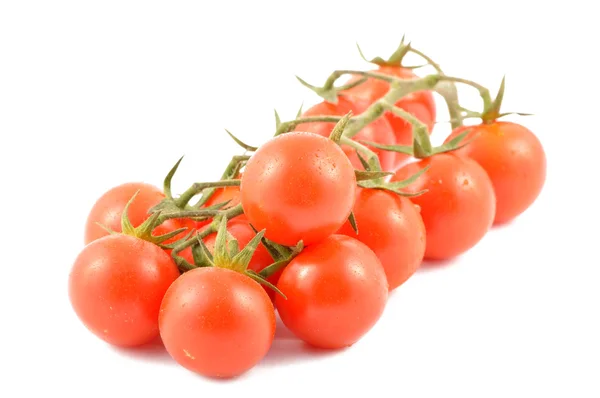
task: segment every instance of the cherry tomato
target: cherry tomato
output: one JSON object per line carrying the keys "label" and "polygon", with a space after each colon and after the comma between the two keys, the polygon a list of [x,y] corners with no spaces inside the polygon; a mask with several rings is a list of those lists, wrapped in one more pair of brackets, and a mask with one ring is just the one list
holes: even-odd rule
{"label": "cherry tomato", "polygon": [[[144,183],[125,183],[109,190],[98,199],[92,208],[88,216],[85,229],[85,244],[110,234],[96,223],[101,224],[116,232],[121,232],[121,217],[124,208],[139,189],[139,193],[129,207],[128,215],[133,226],[136,227],[143,223],[149,216],[149,210],[165,198],[164,193],[158,188],[152,185]],[[161,224],[153,231],[153,235],[161,235],[182,228],[192,228],[196,225],[192,220],[178,219],[170,219]],[[186,233],[182,233],[164,243],[169,243],[178,239]]]}
{"label": "cherry tomato", "polygon": [[226,206],[227,208],[235,206],[240,203],[240,190],[239,186],[230,186],[232,187],[217,188],[205,204],[204,207],[207,207],[221,203],[229,201]]}
{"label": "cherry tomato", "polygon": [[341,148],[331,140],[316,134],[300,132],[292,132],[275,137],[262,145],[247,162],[241,181],[241,201],[245,214],[252,225],[258,230],[266,229],[265,236],[276,243],[288,246],[296,245],[301,239],[307,245],[317,242],[338,230],[349,216],[353,206],[356,188],[356,180],[353,167]]}
{"label": "cherry tomato", "polygon": [[521,125],[509,122],[496,121],[489,124],[482,124],[474,126],[464,126],[457,129],[445,140],[447,142],[466,130],[470,130],[464,140],[475,139],[454,153],[467,156],[479,163],[485,170],[492,181],[496,197],[496,210],[494,224],[500,224],[510,221],[525,211],[538,197],[544,185],[546,176],[546,158],[544,150],[538,138],[528,129]]}
{"label": "cherry tomato", "polygon": [[159,320],[161,337],[169,354],[180,364],[191,371],[210,377],[228,378],[237,376],[252,368],[266,355],[273,341],[276,324],[274,308],[268,296],[259,284],[243,274],[223,268],[211,267],[201,267],[187,272],[177,279],[168,290],[161,305]]}
{"label": "cherry tomato", "polygon": [[[339,96],[337,104],[324,101],[310,108],[303,113],[302,117],[317,116],[344,116],[351,110],[354,115],[358,115],[366,110],[369,104],[365,101],[357,98],[351,101],[344,96]],[[364,127],[353,139],[357,141],[369,141],[392,146],[395,142],[395,136],[389,123],[383,118],[378,118],[373,122]],[[325,137],[329,137],[336,123],[330,123],[314,122],[312,123],[304,123],[297,126],[293,131],[302,131],[315,133]],[[388,171],[393,170],[396,162],[396,154],[392,152],[370,147],[371,150],[377,154],[383,170]],[[342,148],[356,169],[365,169],[356,154],[356,150],[348,146],[343,145]]]}
{"label": "cherry tomato", "polygon": [[482,167],[473,160],[450,153],[442,153],[407,165],[398,170],[391,180],[396,181],[404,180],[426,167],[431,167],[414,182],[405,190],[413,193],[426,189],[428,192],[410,199],[420,207],[426,231],[426,243],[425,258],[438,260],[451,258],[460,255],[478,243],[492,226],[495,210],[495,199],[492,183]]}
{"label": "cherry tomato", "polygon": [[276,306],[283,322],[297,337],[314,346],[333,349],[346,347],[354,344],[371,329],[382,314],[388,297],[388,285],[383,267],[374,252],[359,240],[343,235],[332,235],[319,243],[306,248],[291,261],[283,271],[277,286],[288,297],[276,296]]}
{"label": "cherry tomato", "polygon": [[69,294],[71,303],[78,317],[91,332],[108,343],[119,346],[138,346],[149,342],[159,335],[158,318],[161,301],[167,289],[180,274],[171,257],[156,245],[135,237],[119,234],[115,234],[98,239],[85,246],[76,259],[69,277]]}
{"label": "cherry tomato", "polygon": [[[433,129],[436,119],[436,107],[434,98],[431,91],[419,91],[408,95],[400,99],[395,105],[412,114],[427,126],[430,133]],[[371,103],[377,100],[386,94],[389,90],[389,84],[382,80],[370,78],[367,81],[355,87],[345,91],[344,93],[367,101]],[[395,134],[397,145],[412,145],[412,126],[402,118],[388,111],[385,115]],[[419,77],[412,70],[398,66],[380,66],[375,72],[405,79],[414,79]],[[397,167],[410,158],[406,155],[397,153],[396,162]],[[361,76],[354,76],[351,81],[361,80]]]}
{"label": "cherry tomato", "polygon": [[[239,248],[242,249],[254,238],[256,234],[250,225],[247,220],[236,217],[228,222],[227,230],[238,242]],[[248,269],[258,272],[262,271],[266,267],[275,262],[263,244],[259,244],[251,259]],[[211,253],[214,253],[214,247],[217,233],[213,233],[204,238],[205,244]],[[181,252],[181,256],[185,258],[188,262],[193,263],[193,258],[191,249],[187,249]],[[275,286],[282,271],[279,271],[266,279]],[[274,301],[275,292],[268,287],[264,287],[270,298]]]}
{"label": "cherry tomato", "polygon": [[357,224],[359,233],[357,235],[348,222],[340,229],[339,233],[356,238],[373,250],[383,265],[387,278],[390,290],[395,289],[406,281],[418,268],[423,260],[426,244],[425,226],[417,208],[409,199],[387,191],[375,189],[361,189],[358,192],[353,211]]}

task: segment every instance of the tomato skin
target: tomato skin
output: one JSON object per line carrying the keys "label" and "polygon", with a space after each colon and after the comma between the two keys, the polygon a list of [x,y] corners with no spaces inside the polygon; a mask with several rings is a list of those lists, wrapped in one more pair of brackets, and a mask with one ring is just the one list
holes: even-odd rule
{"label": "tomato skin", "polygon": [[[227,229],[230,234],[237,240],[240,250],[244,248],[255,236],[256,234],[250,225],[247,220],[236,217],[228,222]],[[275,262],[265,247],[261,242],[257,248],[247,268],[259,273],[261,270]],[[204,238],[204,242],[209,251],[213,254],[217,233],[213,233]],[[193,265],[193,257],[191,249],[185,249],[180,255]],[[276,285],[282,271],[281,270],[266,279],[273,284]],[[270,288],[263,286],[271,299],[274,300],[275,292]]]}
{"label": "tomato skin", "polygon": [[545,183],[546,175],[546,158],[544,150],[540,141],[530,130],[521,125],[510,122],[496,121],[489,124],[482,124],[474,126],[463,126],[455,129],[445,142],[447,142],[466,130],[471,130],[464,139],[472,141],[454,153],[466,156],[474,160],[483,167],[492,181],[496,197],[496,211],[494,225],[503,224],[513,219],[530,207],[540,194]]}
{"label": "tomato skin", "polygon": [[98,239],[85,246],[76,259],[69,277],[69,295],[71,303],[78,317],[90,331],[107,343],[118,346],[138,346],[149,342],[159,336],[158,317],[161,301],[167,289],[180,274],[176,266],[168,254],[156,245],[131,236],[117,234]]}
{"label": "tomato skin", "polygon": [[[162,201],[165,197],[164,193],[158,188],[146,183],[135,182],[122,184],[107,191],[99,198],[93,206],[86,221],[84,241],[86,245],[93,241],[110,234],[104,228],[100,227],[97,222],[116,232],[122,232],[121,225],[121,219],[124,208],[138,190],[138,194],[128,209],[128,215],[132,225],[136,227],[143,223],[149,216],[149,210]],[[160,225],[153,231],[153,235],[161,235],[182,228],[192,228],[196,225],[192,220],[170,219]],[[164,243],[170,243],[184,235],[180,234]]]}
{"label": "tomato skin", "polygon": [[[433,129],[436,119],[436,106],[432,91],[419,91],[410,94],[400,99],[395,105],[412,114],[427,126],[430,133]],[[349,90],[344,91],[345,94],[365,100],[372,103],[384,96],[389,90],[389,83],[378,79],[368,78],[367,81]],[[385,117],[391,126],[395,134],[397,145],[412,145],[412,126],[402,118],[390,112],[386,112]],[[380,66],[375,72],[405,79],[414,79],[419,77],[412,70],[397,66]],[[396,157],[396,166],[398,167],[409,159],[409,156],[398,153]],[[355,76],[350,81],[355,81],[360,80],[363,76]]]}
{"label": "tomato skin", "polygon": [[234,207],[240,203],[240,190],[239,186],[231,186],[229,187],[217,188],[211,197],[207,201],[203,207],[207,207],[221,203],[229,201],[226,207]]}
{"label": "tomato skin", "polygon": [[265,236],[276,243],[288,246],[296,245],[301,239],[307,245],[317,242],[338,230],[350,214],[354,201],[356,186],[356,180],[353,167],[339,146],[332,141],[316,134],[300,132],[291,132],[276,137],[262,145],[247,162],[241,181],[241,202],[247,219],[258,230],[266,229]]}
{"label": "tomato skin", "polygon": [[[301,117],[320,116],[344,116],[350,111],[357,115],[365,111],[369,105],[366,101],[356,98],[352,101],[344,96],[339,96],[337,104],[324,101],[306,110]],[[392,146],[395,142],[395,136],[391,127],[385,118],[379,118],[374,121],[363,128],[353,139],[357,141],[369,141]],[[294,131],[302,131],[315,133],[328,138],[336,124],[332,123],[312,122],[314,123],[304,123],[295,127]],[[386,151],[371,147],[368,147],[378,156],[382,169],[386,171],[394,170],[396,159],[396,154],[390,151]],[[350,160],[354,168],[362,170],[364,169],[356,153],[355,149],[344,145],[342,148]]]}
{"label": "tomato skin", "polygon": [[298,337],[311,345],[322,348],[335,349],[353,345],[372,328],[382,314],[388,298],[388,285],[383,267],[375,254],[366,245],[355,239],[344,235],[332,235],[319,243],[306,248],[287,265],[280,278],[277,286],[287,297],[287,300],[277,294],[275,302],[283,323]]}
{"label": "tomato skin", "polygon": [[338,233],[358,239],[369,247],[377,256],[383,265],[388,282],[390,291],[398,287],[411,277],[419,267],[423,259],[426,245],[426,233],[424,224],[418,208],[407,198],[384,190],[360,188],[358,192],[353,212],[357,223],[359,234],[355,233],[349,222],[345,223]]}
{"label": "tomato skin", "polygon": [[227,269],[214,267],[204,267],[188,271],[173,283],[166,293],[161,306],[159,320],[161,337],[169,354],[181,365],[192,371],[208,377],[228,378],[238,376],[253,367],[266,355],[274,338],[276,323],[273,305],[265,292],[259,284],[242,274]]}
{"label": "tomato skin", "polygon": [[426,231],[426,243],[425,258],[435,260],[447,259],[460,255],[478,243],[492,226],[495,210],[495,198],[492,183],[482,167],[473,160],[450,153],[442,153],[407,165],[398,170],[391,180],[398,181],[406,179],[425,167],[431,167],[405,190],[409,192],[417,192],[427,188],[427,193],[411,198],[412,202],[419,206]]}

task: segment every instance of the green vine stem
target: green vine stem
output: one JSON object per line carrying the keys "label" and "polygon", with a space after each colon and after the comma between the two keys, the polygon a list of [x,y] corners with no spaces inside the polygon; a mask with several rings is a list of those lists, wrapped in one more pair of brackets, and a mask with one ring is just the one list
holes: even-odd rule
{"label": "green vine stem", "polygon": [[341,120],[342,116],[309,116],[311,117],[298,118],[294,120],[289,121],[280,123],[274,135],[275,136],[287,133],[294,129],[297,126],[304,123],[322,122],[331,123],[336,123]]}
{"label": "green vine stem", "polygon": [[195,183],[182,194],[179,198],[175,199],[175,203],[177,207],[181,208],[185,208],[185,207],[193,197],[201,193],[204,189],[211,188],[238,186],[240,185],[240,179],[232,179],[230,180],[223,180],[211,182],[200,182]]}
{"label": "green vine stem", "polygon": [[[238,156],[233,156],[230,162],[221,176],[221,180],[227,180],[235,178],[239,172],[242,166],[246,161],[250,159],[250,156],[244,155],[240,155]],[[205,189],[202,193],[202,196],[198,202],[191,207],[198,209],[205,205],[215,192],[217,188],[214,187]]]}
{"label": "green vine stem", "polygon": [[[453,130],[463,125],[464,118],[462,114],[458,96],[458,91],[454,82],[448,81],[442,81],[435,86],[434,91],[443,97],[447,105],[451,126]],[[411,46],[408,50],[424,59],[427,63],[435,69],[438,74],[445,75],[438,63],[437,63],[427,55],[419,50]]]}

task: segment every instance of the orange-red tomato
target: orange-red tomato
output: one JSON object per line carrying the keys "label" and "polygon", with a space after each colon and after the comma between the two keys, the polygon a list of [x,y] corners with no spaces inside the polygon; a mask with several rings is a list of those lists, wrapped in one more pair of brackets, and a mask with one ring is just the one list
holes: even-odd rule
{"label": "orange-red tomato", "polygon": [[[405,96],[398,101],[395,105],[412,114],[427,126],[430,133],[432,131],[436,120],[436,109],[434,97],[431,91],[419,91]],[[382,80],[370,78],[367,81],[349,90],[346,90],[344,93],[354,97],[358,97],[371,103],[377,100],[386,94],[389,90],[389,84]],[[412,126],[402,118],[388,111],[385,116],[392,128],[396,136],[396,145],[412,145]],[[414,79],[419,77],[412,70],[397,66],[380,66],[375,72],[405,79]],[[406,155],[397,153],[396,164],[398,166],[410,158]],[[361,76],[355,76],[350,81],[356,81],[362,78]]]}
{"label": "orange-red tomato", "polygon": [[460,255],[478,243],[492,226],[495,210],[495,198],[492,183],[482,167],[473,160],[450,153],[442,153],[404,166],[392,177],[392,181],[400,181],[408,178],[429,165],[431,167],[406,189],[409,192],[418,192],[425,189],[429,191],[411,199],[420,208],[426,231],[426,243],[425,258],[438,260],[451,258]]}
{"label": "orange-red tomato", "polygon": [[273,304],[260,285],[245,275],[224,268],[210,267],[203,267],[186,272],[172,284],[165,295],[161,306],[159,320],[161,338],[169,354],[180,364],[191,371],[210,377],[228,378],[237,376],[247,371],[257,364],[268,352],[274,337],[276,322]]}
{"label": "orange-red tomato", "polygon": [[306,246],[320,241],[338,230],[349,216],[353,206],[356,188],[356,179],[352,165],[340,147],[332,141],[317,134],[300,132],[292,132],[275,137],[262,145],[247,162],[241,181],[241,201],[245,214],[252,225],[258,230],[266,229],[265,236],[276,243],[288,246],[293,246],[302,240]]}
{"label": "orange-red tomato", "polygon": [[485,169],[493,184],[496,197],[496,211],[494,223],[499,224],[510,221],[522,213],[533,204],[541,192],[546,178],[546,156],[540,141],[530,130],[521,125],[510,122],[496,121],[491,123],[472,126],[464,126],[454,130],[446,140],[447,142],[466,130],[470,130],[464,140],[473,140],[454,153],[465,155],[476,161]]}
{"label": "orange-red tomato", "polygon": [[[354,115],[358,115],[366,110],[369,104],[365,101],[358,98],[351,101],[344,96],[339,96],[337,104],[324,101],[310,108],[303,113],[302,117],[317,116],[344,116],[351,110]],[[353,139],[357,141],[369,141],[392,146],[395,142],[395,136],[390,125],[385,118],[379,118],[374,121],[363,128]],[[295,127],[294,131],[302,131],[315,133],[328,138],[336,124],[334,123],[313,122],[311,123],[304,123]],[[386,151],[370,147],[371,150],[376,153],[379,159],[382,169],[386,171],[394,170],[396,159],[396,154],[390,151]],[[364,169],[356,153],[356,150],[343,144],[342,148],[356,169]]]}
{"label": "orange-red tomato", "polygon": [[[165,197],[164,193],[158,188],[146,183],[125,183],[109,190],[100,197],[93,206],[87,218],[85,230],[85,244],[110,234],[96,223],[101,224],[116,232],[121,232],[121,219],[124,208],[138,190],[138,194],[128,209],[128,215],[132,225],[136,227],[143,223],[149,216],[149,210],[162,201]],[[182,228],[192,228],[196,226],[192,220],[178,219],[170,219],[158,226],[152,233],[157,236]],[[165,242],[170,243],[183,236],[185,232]]]}
{"label": "orange-red tomato", "polygon": [[[227,229],[230,234],[237,240],[240,250],[244,248],[255,236],[256,234],[250,225],[247,220],[236,217],[228,222]],[[248,269],[258,272],[262,271],[266,267],[272,264],[274,260],[262,243],[256,249],[248,266]],[[214,248],[217,234],[213,233],[204,238],[204,242],[210,252],[214,254]],[[193,258],[191,249],[187,249],[181,252],[181,256],[185,258],[188,262],[193,263]],[[275,286],[282,271],[279,271],[266,279]],[[275,292],[270,288],[263,286],[271,299],[274,300]]]}
{"label": "orange-red tomato", "polygon": [[117,346],[138,346],[149,342],[159,336],[158,317],[161,301],[167,289],[180,274],[171,257],[156,245],[132,236],[117,234],[98,239],[85,246],[76,259],[69,277],[69,297],[76,314],[89,330],[104,341]]}
{"label": "orange-red tomato", "polygon": [[359,240],[343,235],[332,235],[319,243],[306,248],[289,263],[282,273],[277,286],[288,297],[276,296],[276,305],[283,323],[299,338],[316,347],[335,349],[353,345],[372,328],[382,314],[388,297],[388,285],[383,267],[374,252]]}
{"label": "orange-red tomato", "polygon": [[359,233],[355,233],[349,222],[345,223],[338,233],[356,238],[367,245],[377,255],[383,266],[386,274],[390,290],[395,289],[411,277],[418,268],[423,260],[426,244],[426,235],[424,223],[417,208],[409,199],[387,191],[375,189],[359,189],[353,210]]}
{"label": "orange-red tomato", "polygon": [[240,203],[240,190],[239,186],[233,186],[229,187],[217,188],[215,191],[207,201],[203,207],[207,207],[221,203],[229,201],[226,206],[227,208],[235,206]]}

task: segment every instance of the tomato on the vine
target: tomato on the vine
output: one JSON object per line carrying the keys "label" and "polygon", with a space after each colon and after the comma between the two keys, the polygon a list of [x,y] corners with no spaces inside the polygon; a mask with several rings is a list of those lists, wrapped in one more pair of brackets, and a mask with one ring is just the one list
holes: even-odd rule
{"label": "tomato on the vine", "polygon": [[424,190],[428,192],[410,199],[420,208],[426,232],[426,241],[425,258],[440,260],[458,256],[472,247],[483,238],[492,225],[495,211],[495,198],[492,184],[484,169],[471,159],[451,153],[440,153],[407,165],[399,169],[391,180],[400,181],[407,179],[428,166],[431,167],[413,183],[407,187],[406,191],[415,193]]}
{"label": "tomato on the vine", "polygon": [[[406,95],[394,104],[412,114],[427,126],[430,134],[433,129],[436,120],[436,106],[432,91],[419,91]],[[384,96],[390,90],[390,85],[385,81],[373,78],[369,78],[363,83],[344,91],[345,94],[365,100],[372,103]],[[402,118],[390,112],[386,112],[385,117],[391,126],[395,134],[396,145],[412,145],[412,125]],[[381,65],[375,72],[404,79],[415,79],[419,77],[410,69],[399,66],[387,65]],[[398,153],[396,159],[397,166],[409,159],[409,156]],[[353,76],[349,83],[355,82],[363,78],[361,76]]]}
{"label": "tomato on the vine", "polygon": [[353,238],[343,235],[332,235],[322,241],[306,248],[289,263],[282,273],[277,286],[287,298],[277,295],[275,303],[283,323],[298,337],[311,345],[323,348],[341,348],[353,345],[372,328],[382,314],[388,297],[388,284],[384,270],[377,256],[363,243]]}
{"label": "tomato on the vine", "polygon": [[[126,183],[108,190],[94,204],[87,218],[85,229],[85,245],[110,233],[97,223],[101,224],[115,232],[121,232],[121,219],[123,210],[132,197],[139,191],[136,197],[129,207],[129,217],[134,227],[140,226],[150,215],[149,210],[162,201],[165,197],[164,193],[158,188],[150,184],[144,183]],[[168,219],[154,230],[153,234],[157,236],[171,232],[181,228],[192,228],[196,226],[192,220],[184,219]],[[182,236],[178,236],[164,243],[173,242]]]}
{"label": "tomato on the vine", "polygon": [[272,241],[287,246],[295,246],[300,240],[306,245],[318,242],[338,230],[349,216],[353,206],[356,188],[356,179],[353,166],[340,147],[332,140],[313,133],[291,132],[276,137],[262,145],[247,162],[241,181],[241,202],[247,219],[258,230],[266,229],[265,236]]}
{"label": "tomato on the vine", "polygon": [[418,268],[423,260],[426,244],[426,236],[425,227],[418,208],[407,198],[386,190],[360,188],[357,195],[353,211],[358,229],[358,235],[347,221],[338,233],[353,237],[366,244],[377,255],[383,266],[388,280],[390,290],[395,289],[411,277]]}
{"label": "tomato on the vine", "polygon": [[76,259],[69,277],[69,297],[76,314],[89,330],[104,341],[117,346],[137,346],[150,342],[159,335],[158,318],[161,301],[167,289],[180,274],[177,267],[168,254],[157,245],[135,237],[121,234],[114,234],[96,240],[85,246]]}
{"label": "tomato on the vine", "polygon": [[[304,112],[300,117],[321,116],[343,116],[352,111],[354,115],[358,115],[366,110],[369,104],[365,101],[357,98],[351,100],[343,95],[339,95],[336,103],[324,101],[315,105]],[[357,141],[367,141],[374,142],[385,145],[393,145],[395,142],[395,136],[390,125],[385,118],[379,118],[374,121],[363,128],[353,139]],[[311,132],[328,138],[336,123],[318,122],[312,122],[310,123],[303,123],[296,126],[293,131],[300,131]],[[383,170],[393,170],[395,165],[397,156],[394,152],[386,151],[375,148],[369,148],[378,156],[380,164]],[[342,148],[356,169],[363,169],[362,164],[353,148],[343,145]]]}
{"label": "tomato on the vine", "polygon": [[496,210],[494,224],[500,224],[510,221],[526,210],[537,198],[541,192],[545,182],[546,174],[546,158],[544,150],[538,138],[527,128],[519,124],[501,121],[495,121],[472,126],[463,126],[455,129],[445,142],[448,142],[468,129],[469,131],[464,139],[471,142],[454,152],[460,155],[465,155],[479,163],[487,173],[494,187],[496,199]]}
{"label": "tomato on the vine", "polygon": [[243,274],[228,269],[215,267],[200,267],[185,273],[173,283],[166,293],[162,302],[159,319],[161,337],[169,354],[180,364],[191,371],[210,377],[228,378],[237,376],[252,368],[266,355],[274,338],[276,322],[273,304],[264,290],[259,284]]}
{"label": "tomato on the vine", "polygon": [[[257,235],[246,219],[240,216],[228,221],[227,226],[227,230],[237,241],[240,249],[242,249]],[[254,253],[247,268],[258,273],[266,267],[272,264],[274,261],[265,246],[261,242]],[[216,232],[207,236],[203,240],[208,250],[214,254],[214,248],[217,234]],[[193,258],[191,249],[187,248],[179,254],[189,262],[193,264]],[[271,283],[276,285],[282,270],[281,270],[266,279]],[[264,287],[270,298],[274,301],[275,292],[268,287]]]}

